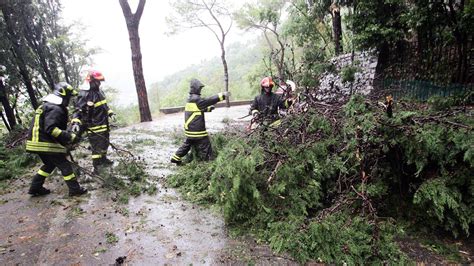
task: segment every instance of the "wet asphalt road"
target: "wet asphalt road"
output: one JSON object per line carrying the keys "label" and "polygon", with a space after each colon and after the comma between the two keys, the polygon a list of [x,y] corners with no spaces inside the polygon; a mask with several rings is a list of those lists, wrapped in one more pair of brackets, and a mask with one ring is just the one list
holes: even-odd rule
{"label": "wet asphalt road", "polygon": [[[167,264],[176,265],[193,264],[202,265],[256,262],[260,264],[288,264],[288,261],[274,255],[266,248],[229,238],[222,217],[219,213],[184,201],[177,192],[164,186],[162,181],[177,168],[169,163],[170,157],[179,145],[175,139],[182,131],[184,117],[183,113],[157,116],[153,122],[143,123],[115,130],[111,133],[111,142],[120,147],[126,147],[145,160],[150,177],[158,186],[158,193],[152,196],[144,195],[130,199],[129,204],[119,204],[113,200],[113,195],[95,182],[84,184],[91,190],[88,196],[73,199],[66,197],[67,189],[59,174],[55,174],[47,179],[45,186],[53,190],[48,196],[33,198],[26,194],[31,177],[36,171],[38,167],[31,168],[28,174],[11,182],[0,198],[0,265],[110,265],[125,257],[124,263],[136,265],[158,265]],[[210,113],[206,113],[207,128],[211,134],[227,127],[244,128],[250,118],[236,119],[247,114],[249,106],[239,106],[230,108],[219,108]],[[89,150],[79,150],[74,152],[80,164],[86,168],[93,168],[88,158]],[[112,159],[116,156],[113,151],[109,151]]]}

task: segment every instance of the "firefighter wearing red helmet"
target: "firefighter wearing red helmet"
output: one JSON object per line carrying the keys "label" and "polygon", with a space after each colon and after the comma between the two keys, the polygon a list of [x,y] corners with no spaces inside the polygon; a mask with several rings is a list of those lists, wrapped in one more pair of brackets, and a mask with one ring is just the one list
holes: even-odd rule
{"label": "firefighter wearing red helmet", "polygon": [[92,70],[87,73],[86,81],[89,83],[89,88],[82,89],[79,93],[78,99],[76,103],[75,110],[72,121],[72,132],[81,132],[85,131],[88,135],[89,140],[92,151],[92,159],[94,170],[96,173],[100,166],[113,164],[114,163],[107,158],[107,152],[109,145],[109,131],[110,133],[109,118],[114,117],[114,114],[107,104],[107,101],[103,92],[100,88],[101,82],[106,80],[100,71]]}
{"label": "firefighter wearing red helmet", "polygon": [[279,95],[272,92],[272,88],[276,85],[271,77],[265,77],[260,81],[261,89],[261,94],[255,97],[251,105],[250,110],[251,114],[255,117],[258,116],[263,118],[272,122],[278,122],[278,109],[286,109],[290,106],[290,102],[284,99]]}

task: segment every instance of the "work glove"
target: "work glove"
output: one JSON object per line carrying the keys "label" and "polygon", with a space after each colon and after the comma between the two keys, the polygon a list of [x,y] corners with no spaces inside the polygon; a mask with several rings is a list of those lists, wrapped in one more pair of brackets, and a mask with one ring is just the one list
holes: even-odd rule
{"label": "work glove", "polygon": [[224,95],[225,99],[227,99],[231,96],[231,92],[226,92],[228,91],[221,93]]}
{"label": "work glove", "polygon": [[110,113],[109,114],[109,118],[110,118],[112,122],[116,122],[117,121],[116,118],[116,114],[112,112]]}
{"label": "work glove", "polygon": [[80,125],[77,123],[73,123],[71,127],[71,132],[76,133],[80,132]]}
{"label": "work glove", "polygon": [[259,112],[253,112],[252,114],[253,118],[257,118],[259,116]]}
{"label": "work glove", "polygon": [[216,106],[212,105],[210,106],[209,107],[209,112],[213,111],[215,108],[215,107]]}
{"label": "work glove", "polygon": [[79,134],[71,133],[71,144],[73,145],[79,143],[81,140],[81,136]]}

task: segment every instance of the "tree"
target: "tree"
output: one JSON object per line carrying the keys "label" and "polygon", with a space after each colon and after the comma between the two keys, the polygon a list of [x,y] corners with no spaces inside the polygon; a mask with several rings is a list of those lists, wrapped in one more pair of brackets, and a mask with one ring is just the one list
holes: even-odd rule
{"label": "tree", "polygon": [[[224,70],[224,77],[225,91],[229,91],[229,80],[228,67],[226,59],[225,43],[226,37],[232,26],[232,20],[231,15],[227,7],[228,5],[225,1],[209,0],[181,0],[170,3],[176,13],[166,18],[168,23],[172,29],[172,33],[174,33],[181,29],[202,28],[206,28],[213,33],[219,43],[221,50],[221,59]],[[227,107],[230,107],[229,99],[226,98]]]}
{"label": "tree", "polygon": [[[270,49],[270,60],[274,63],[277,70],[279,79],[284,81],[286,76],[285,59],[285,50],[286,42],[280,33],[279,28],[281,21],[283,8],[285,7],[286,1],[282,0],[262,0],[255,4],[246,4],[234,15],[239,26],[240,27],[247,30],[252,29],[261,30],[265,38]],[[278,48],[276,48],[270,36],[273,36],[278,46]]]}
{"label": "tree", "polygon": [[138,33],[140,19],[141,19],[146,1],[147,0],[140,0],[137,9],[135,13],[132,13],[129,5],[127,0],[119,0],[125,19],[129,35],[130,43],[131,46],[132,62],[135,84],[137,92],[140,116],[141,122],[152,121],[152,119],[148,101],[146,86],[143,74],[142,59],[140,44],[139,31]]}
{"label": "tree", "polygon": [[3,121],[7,129],[10,131],[15,127],[16,123],[16,121],[13,110],[8,100],[8,96],[4,83],[4,79],[3,74],[4,76],[5,67],[2,65],[0,65],[0,101],[2,105],[4,112],[5,110],[6,120],[5,118],[2,111],[1,113]]}
{"label": "tree", "polygon": [[26,56],[24,49],[25,46],[24,41],[21,37],[21,34],[16,34],[20,31],[17,27],[18,23],[13,19],[18,18],[15,15],[15,11],[10,2],[0,5],[3,16],[5,23],[7,33],[6,35],[10,42],[11,48],[11,52],[16,61],[19,72],[21,76],[26,87],[27,92],[31,103],[34,110],[39,107],[38,103],[32,83],[31,75],[27,67]]}
{"label": "tree", "polygon": [[[0,61],[6,68],[4,77],[8,78],[8,82],[3,83],[4,95],[9,96],[2,98],[4,109],[8,119],[16,118],[16,123],[21,124],[21,116],[27,114],[32,110],[24,105],[25,99],[30,102],[33,110],[39,106],[38,99],[53,89],[55,83],[65,80],[75,87],[79,86],[82,79],[80,73],[82,67],[90,63],[90,55],[95,54],[95,49],[88,49],[84,41],[73,32],[74,27],[60,23],[61,7],[59,0],[20,0],[16,1],[0,1],[0,32],[5,38],[0,38]],[[7,101],[11,108],[12,112],[5,108]]]}

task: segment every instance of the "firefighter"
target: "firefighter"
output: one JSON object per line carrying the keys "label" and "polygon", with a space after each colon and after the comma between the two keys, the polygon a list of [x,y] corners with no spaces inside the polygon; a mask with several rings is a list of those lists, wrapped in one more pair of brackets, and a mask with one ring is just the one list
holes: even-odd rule
{"label": "firefighter", "polygon": [[278,114],[278,109],[287,109],[291,104],[291,102],[272,92],[272,89],[275,85],[271,77],[265,77],[260,81],[261,89],[261,94],[255,97],[252,103],[250,108],[250,112],[253,116],[254,120],[258,118],[269,121],[271,126],[275,126],[279,124],[280,120]]}
{"label": "firefighter", "polygon": [[40,168],[35,176],[34,176],[28,193],[34,196],[39,196],[49,194],[50,190],[43,187],[45,179],[52,173],[55,168],[59,168],[69,189],[69,196],[78,196],[87,193],[87,189],[82,188],[77,181],[77,177],[74,173],[71,163],[66,159],[67,150],[66,146],[77,142],[79,137],[75,134],[67,131],[68,114],[67,107],[71,97],[78,94],[74,88],[66,82],[62,82],[55,85],[55,89],[53,93],[48,95],[43,99],[43,103],[35,112],[29,132],[26,147],[27,152],[38,154],[44,165]]}
{"label": "firefighter", "polygon": [[113,164],[113,162],[107,158],[107,152],[109,145],[109,134],[110,130],[109,123],[109,118],[115,119],[114,117],[114,113],[108,106],[104,94],[100,88],[101,82],[105,80],[101,72],[92,69],[87,75],[86,80],[89,84],[89,88],[83,89],[79,92],[72,121],[72,131],[79,134],[85,131],[88,135],[89,140],[92,151],[92,160],[95,174],[97,173],[100,166]]}
{"label": "firefighter", "polygon": [[210,112],[215,108],[213,105],[220,101],[224,100],[230,96],[230,92],[222,92],[208,98],[200,98],[201,91],[204,86],[198,79],[192,79],[190,83],[190,88],[189,97],[185,106],[185,119],[184,130],[186,137],[186,139],[182,145],[171,158],[171,162],[179,165],[182,163],[182,159],[189,151],[193,146],[197,151],[198,155],[201,160],[209,161],[212,157],[212,149],[209,137],[206,130],[204,112]]}

